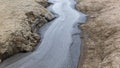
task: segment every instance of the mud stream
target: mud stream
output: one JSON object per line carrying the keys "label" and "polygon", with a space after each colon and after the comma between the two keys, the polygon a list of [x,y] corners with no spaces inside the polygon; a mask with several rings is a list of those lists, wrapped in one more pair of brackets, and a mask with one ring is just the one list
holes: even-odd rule
{"label": "mud stream", "polygon": [[77,66],[80,54],[80,47],[81,43],[80,34],[81,32],[78,27],[79,24],[85,22],[86,16],[83,14],[74,9],[75,5],[75,2],[71,0],[50,0],[48,1],[53,3],[53,4],[50,10],[53,12],[58,15],[58,19],[57,17],[54,21],[52,21],[50,26],[48,26],[49,24],[42,27],[42,30],[41,28],[40,33],[42,32],[43,39],[42,40],[42,41],[37,48],[37,50],[31,53],[21,54],[19,54],[10,58],[3,62],[0,66],[0,68],[77,68]]}

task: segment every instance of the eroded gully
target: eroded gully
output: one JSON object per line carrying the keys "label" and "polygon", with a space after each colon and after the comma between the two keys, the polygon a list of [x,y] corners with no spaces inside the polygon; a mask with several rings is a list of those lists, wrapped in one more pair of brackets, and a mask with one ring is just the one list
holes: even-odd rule
{"label": "eroded gully", "polygon": [[[23,54],[16,56],[13,58],[7,60],[0,65],[0,68],[77,68],[77,66],[80,54],[80,43],[81,45],[80,35],[81,31],[78,28],[78,26],[79,24],[84,22],[85,20],[85,15],[81,13],[80,13],[74,9],[75,2],[71,0],[50,0],[48,1],[53,3],[53,6],[51,7],[52,11],[53,12],[58,15],[58,18],[51,22],[52,23],[47,29],[44,34],[42,42],[39,45],[36,51],[33,52],[26,56],[24,55],[24,57],[20,55],[23,55]],[[18,58],[16,57],[23,57],[15,61],[10,63],[10,62]]]}

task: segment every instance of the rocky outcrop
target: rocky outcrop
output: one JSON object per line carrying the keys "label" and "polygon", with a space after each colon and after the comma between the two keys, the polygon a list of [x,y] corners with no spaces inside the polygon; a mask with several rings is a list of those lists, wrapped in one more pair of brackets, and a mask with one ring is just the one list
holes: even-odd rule
{"label": "rocky outcrop", "polygon": [[81,68],[119,68],[120,66],[120,40],[120,34],[119,36],[120,30],[120,22],[119,18],[120,14],[119,15],[120,10],[119,5],[120,7],[119,1],[120,3],[120,0],[77,0],[78,4],[76,6],[77,9],[87,14],[88,16],[88,18],[87,23],[80,26],[82,28],[84,36],[84,52],[85,52],[83,56],[85,57],[84,60],[81,61],[83,62],[80,67]]}
{"label": "rocky outcrop", "polygon": [[53,19],[53,15],[44,7],[47,7],[49,5],[47,1],[45,0],[0,0],[0,5],[1,3],[0,9],[1,7],[0,12],[0,17],[1,15],[0,22],[0,60],[2,60],[7,58],[15,54],[20,52],[24,52],[33,51],[38,42],[40,42],[40,37],[37,32],[40,27],[49,21]]}

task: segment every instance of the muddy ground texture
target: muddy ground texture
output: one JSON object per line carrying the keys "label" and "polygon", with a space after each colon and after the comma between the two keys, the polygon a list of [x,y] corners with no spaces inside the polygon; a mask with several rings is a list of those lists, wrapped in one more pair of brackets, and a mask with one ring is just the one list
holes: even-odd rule
{"label": "muddy ground texture", "polygon": [[37,32],[38,32],[38,29],[43,25],[49,21],[53,19],[53,15],[45,8],[50,4],[45,0],[0,0],[0,61],[1,61],[17,53],[22,52],[26,52],[34,50],[34,49],[38,42],[40,42],[40,37]]}
{"label": "muddy ground texture", "polygon": [[81,58],[82,63],[80,64],[79,68],[120,68],[120,18],[119,20],[120,14],[120,0],[77,0],[78,5],[77,3],[76,8],[89,16],[88,17],[87,23],[80,26],[83,31],[84,47],[83,51],[84,53]]}

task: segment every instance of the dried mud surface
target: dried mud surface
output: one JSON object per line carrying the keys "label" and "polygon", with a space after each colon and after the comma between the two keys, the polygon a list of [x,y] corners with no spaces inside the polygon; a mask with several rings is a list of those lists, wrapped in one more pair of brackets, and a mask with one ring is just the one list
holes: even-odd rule
{"label": "dried mud surface", "polygon": [[86,24],[83,24],[80,26],[83,31],[84,47],[83,52],[84,52],[80,65],[79,63],[79,68],[120,68],[120,18],[119,20],[120,14],[120,0],[77,0],[77,3],[76,8],[84,13],[86,13],[88,15],[88,19]]}
{"label": "dried mud surface", "polygon": [[37,32],[40,27],[49,21],[53,19],[53,15],[45,8],[50,4],[45,0],[0,0],[0,6],[1,4],[0,9],[0,61],[1,61],[17,53],[22,52],[26,52],[34,50],[34,49],[38,42],[40,42],[40,37]]}

